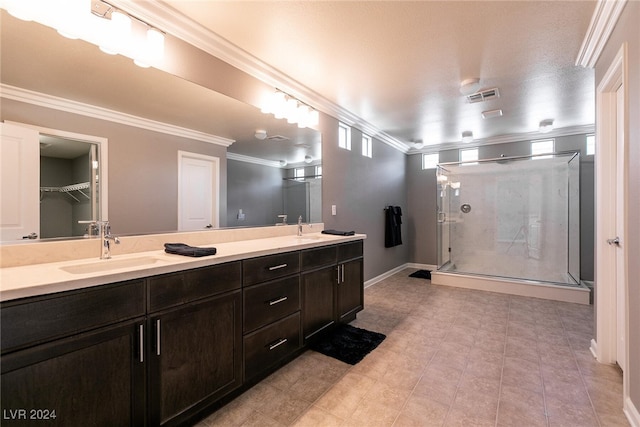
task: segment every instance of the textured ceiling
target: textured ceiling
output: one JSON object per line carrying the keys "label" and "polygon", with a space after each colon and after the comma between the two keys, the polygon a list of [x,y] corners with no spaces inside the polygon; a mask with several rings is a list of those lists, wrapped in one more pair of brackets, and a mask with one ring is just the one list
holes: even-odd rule
{"label": "textured ceiling", "polygon": [[[490,139],[498,136],[534,132],[542,119],[554,119],[556,129],[594,124],[594,72],[574,65],[595,6],[595,1],[219,1],[163,0],[166,4],[303,85],[401,142],[423,140],[425,144],[458,143],[463,130],[472,130],[476,139]],[[498,88],[501,96],[497,99],[477,104],[468,104],[458,90],[460,81],[470,77],[480,77],[481,88]],[[500,108],[505,113],[502,117],[483,120],[480,112]]]}

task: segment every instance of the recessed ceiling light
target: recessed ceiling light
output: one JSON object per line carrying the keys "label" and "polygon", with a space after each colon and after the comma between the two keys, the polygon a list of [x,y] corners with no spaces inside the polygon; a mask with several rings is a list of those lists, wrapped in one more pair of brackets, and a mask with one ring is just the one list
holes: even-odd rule
{"label": "recessed ceiling light", "polygon": [[491,118],[500,117],[503,115],[503,111],[500,109],[496,109],[494,110],[490,110],[482,112],[482,117],[483,119],[487,119]]}
{"label": "recessed ceiling light", "polygon": [[460,90],[461,94],[466,96],[467,95],[474,93],[480,88],[480,79],[478,78],[469,78],[464,80],[463,80],[460,85]]}

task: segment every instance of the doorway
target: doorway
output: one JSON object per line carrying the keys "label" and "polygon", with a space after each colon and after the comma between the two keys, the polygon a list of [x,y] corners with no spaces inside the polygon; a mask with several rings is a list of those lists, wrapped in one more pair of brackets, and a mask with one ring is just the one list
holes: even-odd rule
{"label": "doorway", "polygon": [[219,228],[219,190],[220,158],[182,151],[178,151],[178,231],[201,230],[207,228]]}

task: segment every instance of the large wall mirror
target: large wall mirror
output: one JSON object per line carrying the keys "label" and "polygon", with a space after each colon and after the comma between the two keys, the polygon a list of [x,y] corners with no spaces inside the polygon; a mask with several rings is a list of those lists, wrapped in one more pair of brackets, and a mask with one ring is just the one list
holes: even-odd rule
{"label": "large wall mirror", "polygon": [[[304,222],[321,222],[321,135],[318,131],[297,126],[262,113],[255,107],[154,68],[139,68],[128,58],[104,54],[97,47],[83,41],[66,39],[52,29],[36,23],[18,20],[2,10],[0,36],[2,54],[0,75],[2,83],[1,119],[66,132],[93,135],[108,141],[108,212],[104,215],[112,224],[115,234],[146,234],[178,230],[178,152],[188,152],[220,159],[218,222],[220,227],[276,225],[286,214],[288,223],[295,223],[300,215]],[[97,165],[107,158],[91,159],[93,147],[90,141],[67,141],[68,148],[80,152],[78,164]],[[88,213],[83,210],[70,218],[61,229],[41,237],[66,238],[83,234],[85,228],[69,225]],[[72,160],[46,160],[41,165],[57,163],[56,176],[72,175]],[[51,140],[41,144],[43,157],[45,150],[63,142]],[[86,205],[80,193],[80,203],[63,194],[67,199],[57,201]],[[91,209],[101,205],[100,192],[96,190],[95,197]],[[61,211],[47,211],[46,218],[62,217]],[[40,187],[56,187],[41,181]],[[9,179],[2,170],[2,181]]]}

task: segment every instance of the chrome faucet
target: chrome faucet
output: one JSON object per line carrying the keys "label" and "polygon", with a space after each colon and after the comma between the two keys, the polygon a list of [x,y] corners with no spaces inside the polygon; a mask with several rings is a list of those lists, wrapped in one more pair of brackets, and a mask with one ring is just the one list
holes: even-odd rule
{"label": "chrome faucet", "polygon": [[303,228],[302,220],[302,216],[300,215],[298,219],[298,221],[297,226],[298,224],[297,230],[297,234],[298,236],[302,236],[302,226]]}
{"label": "chrome faucet", "polygon": [[280,214],[282,215],[278,215],[278,218],[282,219],[282,222],[280,223],[276,223],[276,225],[287,225],[287,215],[285,214]]}
{"label": "chrome faucet", "polygon": [[101,250],[100,259],[107,259],[111,258],[110,250],[111,240],[116,244],[120,243],[119,237],[111,235],[111,230],[110,225],[108,220],[105,221],[79,221],[79,223],[85,223],[90,224],[89,235],[92,236],[94,229],[101,238]]}

